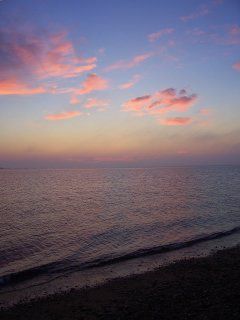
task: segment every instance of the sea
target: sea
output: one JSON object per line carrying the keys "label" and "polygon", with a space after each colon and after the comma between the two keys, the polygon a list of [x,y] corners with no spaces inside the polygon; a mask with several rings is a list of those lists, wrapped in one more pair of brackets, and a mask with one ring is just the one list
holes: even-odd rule
{"label": "sea", "polygon": [[184,167],[135,168],[94,169],[19,169],[15,170],[5,169],[0,170],[0,306],[23,299],[88,285],[133,273],[144,272],[167,262],[189,256],[197,256],[223,246],[232,246],[240,243],[240,166],[190,166]]}

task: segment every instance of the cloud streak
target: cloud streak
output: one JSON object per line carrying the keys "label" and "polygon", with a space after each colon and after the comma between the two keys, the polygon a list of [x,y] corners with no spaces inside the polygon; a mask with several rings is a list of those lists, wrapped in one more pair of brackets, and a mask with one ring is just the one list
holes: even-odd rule
{"label": "cloud streak", "polygon": [[105,68],[105,71],[109,72],[110,71],[121,69],[129,69],[137,66],[146,60],[153,56],[153,53],[149,52],[141,55],[137,55],[130,60],[120,60],[112,64]]}
{"label": "cloud streak", "polygon": [[123,90],[126,89],[128,89],[132,87],[140,81],[141,77],[140,75],[134,75],[132,79],[128,82],[126,82],[120,85],[119,88]]}
{"label": "cloud streak", "polygon": [[110,101],[101,99],[93,98],[89,98],[85,104],[84,103],[84,107],[88,109],[97,108],[101,110],[104,110],[108,105],[109,107],[109,102]]}
{"label": "cloud streak", "polygon": [[68,112],[63,112],[56,114],[50,114],[45,116],[46,121],[47,120],[54,121],[64,120],[76,117],[81,115],[83,114],[79,111],[66,111]]}
{"label": "cloud streak", "polygon": [[192,118],[188,117],[174,117],[170,118],[162,119],[160,121],[161,124],[169,126],[184,126],[190,124],[192,122]]}
{"label": "cloud streak", "polygon": [[193,12],[192,13],[188,15],[182,16],[179,18],[184,22],[186,22],[190,20],[194,20],[200,17],[208,15],[209,13],[210,12],[208,7],[203,5],[204,6],[199,7],[197,11]]}
{"label": "cloud streak", "polygon": [[160,38],[165,35],[171,34],[175,31],[174,30],[173,28],[166,28],[164,29],[163,29],[157,32],[152,33],[148,35],[148,41],[150,42],[154,42],[158,40]]}
{"label": "cloud streak", "polygon": [[10,78],[6,80],[0,80],[0,95],[32,95],[44,93],[46,92],[46,89],[45,88],[41,86],[33,87],[28,84],[18,82],[15,78],[11,79]]}

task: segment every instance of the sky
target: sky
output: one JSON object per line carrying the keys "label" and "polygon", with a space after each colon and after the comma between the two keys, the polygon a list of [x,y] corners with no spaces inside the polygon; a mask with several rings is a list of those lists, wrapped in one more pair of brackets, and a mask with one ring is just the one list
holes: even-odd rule
{"label": "sky", "polygon": [[70,0],[66,1],[48,0],[0,0],[0,167],[19,168],[82,168],[115,167],[152,167],[164,165],[205,165],[240,164],[240,0],[169,0]]}

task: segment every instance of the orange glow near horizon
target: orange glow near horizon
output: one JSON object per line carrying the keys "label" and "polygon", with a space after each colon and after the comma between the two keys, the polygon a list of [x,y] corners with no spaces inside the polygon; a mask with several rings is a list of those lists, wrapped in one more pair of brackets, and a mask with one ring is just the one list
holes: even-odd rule
{"label": "orange glow near horizon", "polygon": [[[240,42],[240,26],[232,5],[226,1],[219,2],[207,0],[205,7],[183,1],[181,6],[176,0],[174,13],[171,5],[162,1],[153,1],[153,7],[147,0],[134,9],[124,0],[113,8],[103,2],[94,9],[91,5],[81,6],[81,1],[70,0],[70,7],[66,3],[56,7],[50,1],[46,2],[52,13],[50,21],[41,9],[47,4],[33,0],[34,5],[27,1],[24,7],[19,2],[1,1],[1,15],[8,18],[1,19],[0,34],[1,41],[0,55],[0,166],[18,166],[18,159],[24,167],[24,157],[30,167],[32,159],[39,160],[36,166],[47,165],[50,160],[60,165],[85,162],[109,164],[150,166],[154,164],[179,163],[237,163],[240,158],[239,96],[240,74],[239,46]],[[25,8],[29,14],[29,20],[25,21]],[[15,24],[15,12],[20,12]],[[173,16],[165,14],[170,9]],[[228,19],[223,18],[227,12]]]}

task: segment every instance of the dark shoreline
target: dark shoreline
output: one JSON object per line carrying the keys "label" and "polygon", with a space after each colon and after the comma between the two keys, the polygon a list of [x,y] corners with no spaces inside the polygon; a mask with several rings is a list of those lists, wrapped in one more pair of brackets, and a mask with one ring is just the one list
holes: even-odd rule
{"label": "dark shoreline", "polygon": [[172,319],[240,319],[240,246],[229,249],[225,249],[207,257],[183,260],[151,272],[113,280],[97,287],[82,289],[54,295],[17,305],[7,310],[0,311],[0,320],[21,319],[74,319]]}

